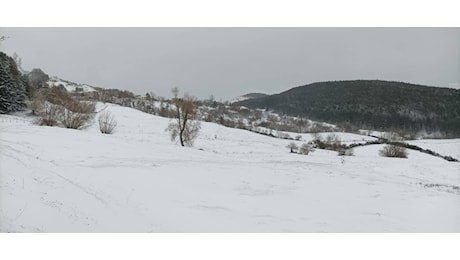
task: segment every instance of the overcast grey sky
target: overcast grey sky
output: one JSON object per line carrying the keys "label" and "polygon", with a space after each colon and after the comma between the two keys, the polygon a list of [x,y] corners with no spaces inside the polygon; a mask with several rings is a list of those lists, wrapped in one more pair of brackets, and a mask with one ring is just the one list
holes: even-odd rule
{"label": "overcast grey sky", "polygon": [[2,43],[1,50],[11,55],[16,52],[22,59],[24,69],[40,68],[50,75],[76,82],[107,88],[127,89],[141,95],[151,91],[161,96],[170,97],[170,89],[174,87],[203,99],[213,94],[216,98],[226,100],[251,92],[278,93],[294,87],[319,81],[365,79],[394,80],[443,87],[460,83],[460,28],[1,28],[0,34],[10,37]]}

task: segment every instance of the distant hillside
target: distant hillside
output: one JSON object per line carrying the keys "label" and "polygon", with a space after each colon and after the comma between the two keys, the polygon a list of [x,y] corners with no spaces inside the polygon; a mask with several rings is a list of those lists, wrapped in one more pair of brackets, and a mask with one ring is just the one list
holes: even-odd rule
{"label": "distant hillside", "polygon": [[374,80],[356,80],[348,81],[320,82],[294,88],[281,93],[260,98],[241,101],[234,104],[254,108],[265,108],[289,115],[307,117],[311,119],[329,122],[337,124],[350,123],[361,128],[381,130],[401,130],[414,133],[420,131],[437,132],[450,137],[460,137],[460,90],[425,86],[399,82],[393,82]]}
{"label": "distant hillside", "polygon": [[259,93],[251,93],[235,98],[229,102],[232,103],[239,102],[244,100],[255,99],[264,97],[268,96],[267,94]]}
{"label": "distant hillside", "polygon": [[48,86],[53,86],[58,87],[70,93],[76,92],[80,93],[87,92],[92,92],[96,91],[95,87],[85,84],[80,84],[64,80],[57,77],[51,77],[47,82]]}
{"label": "distant hillside", "polygon": [[72,82],[56,77],[55,76],[51,77],[40,69],[35,67],[32,71],[28,72],[24,72],[24,76],[22,76],[26,79],[27,87],[27,92],[29,96],[33,94],[35,90],[42,88],[51,87],[56,87],[67,93],[72,94],[81,94],[86,93],[93,92],[97,91],[97,88],[86,84],[81,84]]}

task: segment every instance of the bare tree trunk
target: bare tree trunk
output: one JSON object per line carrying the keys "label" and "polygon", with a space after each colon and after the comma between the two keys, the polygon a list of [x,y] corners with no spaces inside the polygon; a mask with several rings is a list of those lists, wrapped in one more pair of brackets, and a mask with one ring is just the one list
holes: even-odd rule
{"label": "bare tree trunk", "polygon": [[178,98],[178,89],[174,88],[172,92],[174,96],[173,103],[176,107],[174,113],[175,122],[170,124],[168,127],[169,131],[171,131],[171,139],[175,140],[179,139],[181,146],[192,145],[193,139],[195,139],[197,135],[200,128],[199,122],[194,122],[193,120],[197,113],[196,100],[192,97],[185,95],[183,99]]}
{"label": "bare tree trunk", "polygon": [[184,115],[183,122],[181,126],[180,124],[181,129],[180,130],[180,141],[182,146],[185,146],[183,139],[184,139],[184,131],[185,131],[188,119],[188,115],[187,111]]}

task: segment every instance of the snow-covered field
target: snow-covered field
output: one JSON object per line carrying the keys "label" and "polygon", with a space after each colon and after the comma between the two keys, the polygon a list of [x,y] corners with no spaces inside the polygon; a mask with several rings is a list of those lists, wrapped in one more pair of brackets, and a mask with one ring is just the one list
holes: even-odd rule
{"label": "snow-covered field", "polygon": [[447,140],[439,139],[436,139],[432,140],[421,140],[407,141],[407,143],[418,146],[425,149],[429,149],[438,153],[444,156],[450,156],[459,160],[460,160],[460,139],[451,139]]}
{"label": "snow-covered field", "polygon": [[[409,159],[382,158],[378,154],[381,144],[356,148],[354,157],[338,157],[335,152],[318,150],[307,156],[290,154],[286,146],[291,140],[276,139],[242,130],[228,128],[210,123],[202,123],[202,131],[193,147],[182,147],[172,142],[165,131],[169,120],[126,108],[107,104],[108,108],[118,119],[118,129],[114,135],[101,135],[95,123],[85,130],[72,130],[54,127],[37,126],[31,123],[33,119],[22,116],[0,115],[0,231],[5,232],[460,232],[460,163],[450,162],[425,154],[409,150]],[[436,140],[438,149],[440,141],[445,152],[458,157],[459,144],[457,140]],[[337,133],[345,140],[351,139],[359,141],[360,137]],[[105,105],[98,104],[99,110]]]}

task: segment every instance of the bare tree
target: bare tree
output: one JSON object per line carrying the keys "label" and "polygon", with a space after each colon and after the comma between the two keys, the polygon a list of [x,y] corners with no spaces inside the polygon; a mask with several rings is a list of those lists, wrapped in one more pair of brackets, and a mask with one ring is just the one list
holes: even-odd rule
{"label": "bare tree", "polygon": [[300,117],[300,118],[297,119],[295,123],[296,124],[298,128],[298,132],[301,133],[305,132],[308,128],[309,127],[309,123],[308,120],[304,119]]}
{"label": "bare tree", "polygon": [[167,129],[170,132],[172,141],[179,139],[181,146],[192,145],[194,140],[198,135],[200,128],[200,121],[197,120],[198,109],[197,102],[196,98],[193,97],[186,94],[182,97],[184,98],[179,98],[179,91],[177,88],[173,88],[172,92],[174,96],[172,100],[173,108],[172,107],[173,121],[169,125]]}
{"label": "bare tree", "polygon": [[22,60],[16,52],[13,53],[13,58],[19,71],[21,72],[25,71],[22,68]]}

